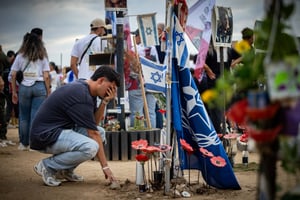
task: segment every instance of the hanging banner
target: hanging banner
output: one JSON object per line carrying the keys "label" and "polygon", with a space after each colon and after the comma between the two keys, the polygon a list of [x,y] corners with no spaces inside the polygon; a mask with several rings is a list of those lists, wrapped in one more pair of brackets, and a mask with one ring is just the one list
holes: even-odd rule
{"label": "hanging banner", "polygon": [[127,0],[105,0],[105,10],[108,11],[127,11]]}
{"label": "hanging banner", "polygon": [[211,21],[212,11],[215,4],[215,0],[199,0],[193,5],[189,8],[189,12],[185,31],[188,36],[198,51],[197,59],[195,69],[195,76],[199,79],[197,80],[201,80],[204,65],[211,37],[212,32],[211,29]]}
{"label": "hanging banner", "polygon": [[213,14],[212,25],[212,29],[213,33],[212,33],[214,44],[214,46],[216,46],[231,47],[233,28],[233,18],[231,8],[227,7],[225,7],[215,6]]}
{"label": "hanging banner", "polygon": [[154,13],[152,14],[138,15],[137,18],[138,27],[141,38],[141,41],[144,47],[154,46],[155,45],[159,45],[158,35],[156,20],[155,15],[156,17],[156,13]]}

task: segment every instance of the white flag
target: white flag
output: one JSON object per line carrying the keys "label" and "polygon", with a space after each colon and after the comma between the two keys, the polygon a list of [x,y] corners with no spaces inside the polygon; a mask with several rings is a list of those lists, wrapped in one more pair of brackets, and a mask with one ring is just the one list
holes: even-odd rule
{"label": "white flag", "polygon": [[137,17],[138,26],[141,38],[141,41],[144,47],[154,46],[155,45],[159,45],[158,34],[157,30],[156,23],[155,13],[151,14],[139,15]]}

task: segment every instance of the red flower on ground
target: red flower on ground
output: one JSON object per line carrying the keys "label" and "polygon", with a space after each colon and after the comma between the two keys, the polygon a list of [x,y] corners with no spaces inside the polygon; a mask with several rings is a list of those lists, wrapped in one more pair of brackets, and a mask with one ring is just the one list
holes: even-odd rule
{"label": "red flower on ground", "polygon": [[236,139],[238,136],[238,134],[234,133],[228,133],[230,134],[225,134],[224,137],[226,139]]}
{"label": "red flower on ground", "polygon": [[145,154],[139,154],[137,155],[136,156],[136,160],[143,163],[149,160],[149,157]]}
{"label": "red flower on ground", "polygon": [[212,157],[210,160],[213,165],[219,167],[223,167],[227,164],[226,163],[225,159],[219,156],[214,156],[216,157]]}
{"label": "red flower on ground", "polygon": [[184,139],[180,139],[180,143],[182,147],[188,154],[192,154],[194,151],[192,147],[191,148],[190,144],[187,143]]}
{"label": "red flower on ground", "polygon": [[139,139],[141,140],[132,141],[131,146],[133,148],[137,150],[143,149],[147,147],[148,146],[148,142],[147,140]]}
{"label": "red flower on ground", "polygon": [[213,153],[202,147],[198,149],[200,150],[199,151],[205,156],[210,157],[214,157]]}

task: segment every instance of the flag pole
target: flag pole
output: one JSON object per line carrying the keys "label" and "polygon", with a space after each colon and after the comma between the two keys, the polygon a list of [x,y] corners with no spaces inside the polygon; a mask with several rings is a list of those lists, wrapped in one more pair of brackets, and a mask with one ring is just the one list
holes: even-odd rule
{"label": "flag pole", "polygon": [[[172,44],[170,40],[172,31],[171,22],[171,18],[172,16],[170,12],[171,12],[173,6],[173,0],[166,0],[166,19],[165,17],[166,23],[165,21],[166,26],[166,30],[168,33],[167,49],[168,69],[166,75],[166,83],[167,87],[166,96],[166,111],[167,109],[166,117],[167,121],[166,122],[166,144],[171,146],[171,87],[172,81],[171,83],[172,71],[172,63],[171,54]],[[167,195],[170,191],[170,181],[171,177],[170,176],[170,172],[172,160],[171,152],[170,151],[166,153],[165,168],[165,192]]]}
{"label": "flag pole", "polygon": [[146,124],[149,129],[151,129],[151,126],[149,113],[147,101],[146,96],[145,90],[143,82],[144,82],[142,75],[142,70],[140,61],[139,56],[137,50],[136,39],[135,35],[133,38],[135,53],[137,61],[139,64],[138,75],[141,87],[141,89],[144,105],[144,113],[146,120]]}

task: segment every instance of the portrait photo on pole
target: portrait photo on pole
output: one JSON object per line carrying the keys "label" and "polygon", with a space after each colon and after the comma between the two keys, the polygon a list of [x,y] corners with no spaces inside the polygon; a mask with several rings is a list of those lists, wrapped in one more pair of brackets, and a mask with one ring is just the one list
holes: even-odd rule
{"label": "portrait photo on pole", "polygon": [[213,17],[213,33],[212,33],[215,46],[220,46],[229,47],[231,46],[233,29],[233,18],[231,8],[227,7],[223,7],[215,6]]}
{"label": "portrait photo on pole", "polygon": [[105,0],[105,10],[110,11],[108,10],[117,11],[126,11],[127,9],[127,0]]}

